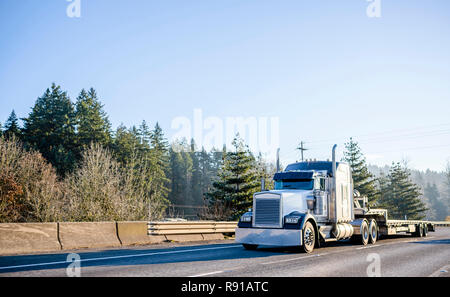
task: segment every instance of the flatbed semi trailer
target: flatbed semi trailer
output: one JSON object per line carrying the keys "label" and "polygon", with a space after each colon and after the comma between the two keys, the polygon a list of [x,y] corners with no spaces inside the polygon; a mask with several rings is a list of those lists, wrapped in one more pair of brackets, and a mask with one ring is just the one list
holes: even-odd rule
{"label": "flatbed semi trailer", "polygon": [[[375,244],[379,238],[397,234],[408,233],[418,237],[427,236],[428,232],[435,231],[436,223],[431,221],[415,220],[389,220],[387,209],[372,209],[368,206],[367,197],[359,195],[358,191],[354,190],[351,169],[349,165],[343,162],[336,162],[336,144],[332,151],[332,161],[314,161],[300,162],[288,165],[285,170],[274,175],[275,190],[263,190],[253,195],[253,207],[240,218],[236,232],[235,242],[242,243],[245,249],[255,249],[259,246],[299,246],[305,252],[309,253],[326,242],[349,239],[355,243],[364,245]],[[450,225],[450,222],[439,222],[443,225]]]}

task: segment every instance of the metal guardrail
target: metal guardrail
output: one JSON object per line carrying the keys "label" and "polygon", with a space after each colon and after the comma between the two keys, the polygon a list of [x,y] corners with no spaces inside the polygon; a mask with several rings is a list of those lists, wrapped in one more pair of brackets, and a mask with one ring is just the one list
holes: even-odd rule
{"label": "metal guardrail", "polygon": [[234,233],[237,226],[237,222],[226,222],[204,221],[188,221],[184,222],[148,222],[148,235],[170,235],[193,234],[201,234],[224,233]]}

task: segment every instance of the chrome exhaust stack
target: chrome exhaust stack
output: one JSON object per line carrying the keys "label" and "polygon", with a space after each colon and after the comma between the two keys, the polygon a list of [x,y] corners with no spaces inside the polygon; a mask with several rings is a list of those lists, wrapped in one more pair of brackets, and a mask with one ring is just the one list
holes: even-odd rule
{"label": "chrome exhaust stack", "polygon": [[331,189],[332,187],[330,198],[330,216],[333,216],[329,219],[335,224],[338,224],[337,213],[337,196],[336,198],[337,182],[336,173],[337,169],[336,158],[336,153],[337,145],[336,143],[333,147],[332,152],[332,182]]}

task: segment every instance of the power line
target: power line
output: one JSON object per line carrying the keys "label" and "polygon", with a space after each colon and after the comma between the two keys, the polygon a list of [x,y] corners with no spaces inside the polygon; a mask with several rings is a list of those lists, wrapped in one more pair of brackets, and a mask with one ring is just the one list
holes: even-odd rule
{"label": "power line", "polygon": [[446,144],[448,145],[436,145],[432,146],[414,147],[407,148],[395,150],[382,151],[374,152],[368,152],[367,154],[387,153],[390,152],[399,152],[404,151],[417,150],[430,149],[443,148],[450,147],[450,144]]}
{"label": "power line", "polygon": [[[393,137],[397,138],[406,136],[419,137],[423,135],[426,136],[430,133],[436,133],[443,132],[442,134],[447,134],[447,130],[450,134],[450,129],[426,131],[422,130],[426,129],[445,126],[449,126],[450,123],[445,123],[443,124],[434,125],[426,126],[422,126],[413,128],[405,129],[390,130],[388,131],[363,134],[353,136],[353,137],[360,138],[369,137],[369,140],[376,139],[383,139],[388,138],[388,139]],[[342,140],[344,138],[349,138],[348,136],[346,137],[339,137],[314,141],[307,141],[304,143],[308,144],[329,143],[336,141]],[[393,133],[395,135],[388,135]],[[410,132],[405,134],[404,132]],[[401,133],[396,135],[395,133]],[[420,132],[422,134],[416,134]],[[428,135],[433,136],[433,134]],[[384,136],[377,136],[382,135]]]}
{"label": "power line", "polygon": [[309,149],[303,147],[304,143],[302,140],[300,143],[300,146],[296,148],[298,149],[296,150],[300,150],[301,152],[301,159],[303,163],[304,160],[304,155],[303,153]]}

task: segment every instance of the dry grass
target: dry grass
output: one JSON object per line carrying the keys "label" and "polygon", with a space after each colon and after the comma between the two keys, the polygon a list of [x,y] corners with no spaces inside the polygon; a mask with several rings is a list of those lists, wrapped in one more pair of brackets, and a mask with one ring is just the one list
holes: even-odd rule
{"label": "dry grass", "polygon": [[101,221],[124,220],[156,220],[162,217],[168,204],[167,200],[161,195],[160,179],[156,179],[152,159],[136,156],[132,163],[125,165],[119,164],[112,156],[110,152],[99,145],[93,144],[83,152],[81,161],[78,167],[63,180],[59,180],[54,168],[37,151],[26,151],[18,140],[14,139],[6,140],[0,137],[0,222],[42,222],[65,221]]}

